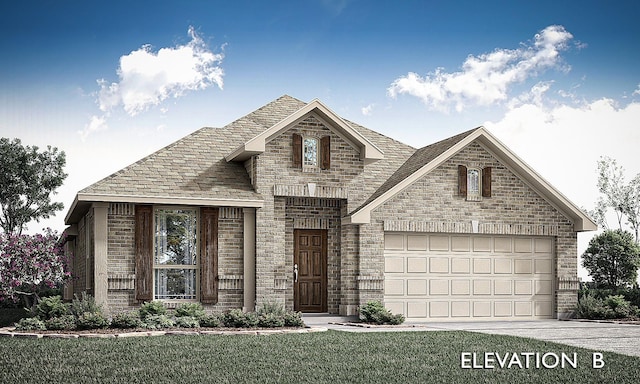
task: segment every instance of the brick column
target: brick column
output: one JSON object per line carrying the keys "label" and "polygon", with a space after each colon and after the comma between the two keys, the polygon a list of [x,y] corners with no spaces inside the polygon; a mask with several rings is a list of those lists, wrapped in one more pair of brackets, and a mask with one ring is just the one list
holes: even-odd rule
{"label": "brick column", "polygon": [[108,231],[107,218],[109,203],[94,203],[92,207],[94,215],[94,241],[93,245],[94,249],[94,297],[97,304],[102,306],[104,310],[108,313],[107,293],[108,289],[107,260],[107,254],[108,250],[107,243],[107,235]]}
{"label": "brick column", "polygon": [[244,240],[243,249],[243,266],[244,270],[243,283],[243,297],[243,312],[250,312],[255,310],[256,292],[256,260],[255,256],[256,250],[256,212],[255,208],[243,208],[243,236]]}

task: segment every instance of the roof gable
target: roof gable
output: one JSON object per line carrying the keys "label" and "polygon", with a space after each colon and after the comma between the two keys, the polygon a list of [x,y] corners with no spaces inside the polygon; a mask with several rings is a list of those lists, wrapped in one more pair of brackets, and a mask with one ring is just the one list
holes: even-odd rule
{"label": "roof gable", "polygon": [[550,184],[483,127],[479,127],[417,150],[364,204],[347,217],[346,221],[354,224],[369,223],[371,211],[383,204],[397,194],[404,190],[416,181],[433,170],[467,146],[475,141],[479,143],[487,150],[502,161],[509,169],[550,203],[574,222],[575,231],[588,231],[597,229],[597,225],[574,204]]}
{"label": "roof gable", "polygon": [[323,124],[331,129],[353,146],[359,149],[362,158],[367,164],[384,158],[384,153],[374,144],[356,130],[349,124],[318,100],[315,99],[258,134],[254,137],[246,141],[225,156],[225,158],[228,162],[235,161],[243,161],[254,155],[264,152],[266,147],[266,143],[301,121],[312,115],[321,121]]}

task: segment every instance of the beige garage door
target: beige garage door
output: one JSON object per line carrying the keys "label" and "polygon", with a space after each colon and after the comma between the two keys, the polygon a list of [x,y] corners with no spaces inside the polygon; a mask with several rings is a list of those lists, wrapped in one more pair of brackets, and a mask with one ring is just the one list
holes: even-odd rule
{"label": "beige garage door", "polygon": [[404,314],[408,319],[451,320],[510,320],[553,318],[554,255],[553,237],[521,237],[442,234],[385,233],[385,306],[393,312]]}

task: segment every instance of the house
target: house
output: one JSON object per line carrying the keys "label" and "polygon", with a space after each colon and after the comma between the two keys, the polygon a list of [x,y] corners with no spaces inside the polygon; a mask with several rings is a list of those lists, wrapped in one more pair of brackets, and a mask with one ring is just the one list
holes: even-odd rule
{"label": "house", "polygon": [[170,306],[186,301],[199,301],[212,313],[240,307],[247,312],[266,302],[280,302],[288,308],[304,312],[325,312],[346,315],[356,314],[358,306],[372,299],[382,300],[386,307],[411,319],[456,320],[501,320],[567,317],[577,300],[577,232],[596,230],[596,225],[579,209],[484,128],[475,128],[418,150],[342,118],[318,100],[306,103],[286,95],[223,127],[201,129],[98,182],[79,191],[66,217],[69,250],[74,254],[73,273],[75,277],[66,294],[88,291],[111,313],[132,309],[144,301],[163,300]]}

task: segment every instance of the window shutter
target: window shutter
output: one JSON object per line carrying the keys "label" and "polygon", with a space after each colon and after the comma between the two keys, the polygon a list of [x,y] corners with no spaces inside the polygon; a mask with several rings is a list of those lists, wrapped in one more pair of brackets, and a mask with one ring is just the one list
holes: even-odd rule
{"label": "window shutter", "polygon": [[463,165],[458,165],[458,195],[461,197],[466,197],[467,195],[467,167]]}
{"label": "window shutter", "polygon": [[325,136],[320,139],[321,154],[321,158],[322,160],[321,165],[321,169],[330,169],[330,160],[331,156],[330,149],[330,142],[331,137],[329,136]]}
{"label": "window shutter", "polygon": [[152,218],[153,210],[151,205],[136,205],[135,210],[135,277],[136,285],[135,296],[137,301],[149,301],[153,300],[153,222]]}
{"label": "window shutter", "polygon": [[200,301],[204,304],[217,304],[218,296],[218,208],[205,207],[201,209],[200,219],[201,221],[201,238],[200,267],[201,279],[200,277],[201,294]]}
{"label": "window shutter", "polygon": [[482,197],[491,197],[491,167],[485,167],[482,171]]}
{"label": "window shutter", "polygon": [[293,141],[292,145],[293,149],[292,154],[293,166],[296,168],[302,168],[302,136],[298,134],[294,133],[292,137],[293,137]]}

